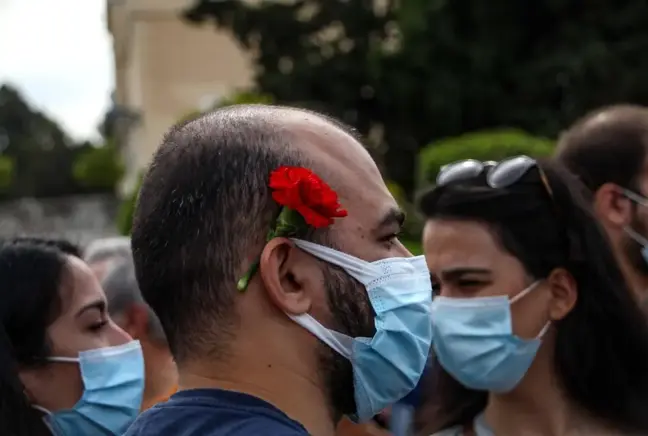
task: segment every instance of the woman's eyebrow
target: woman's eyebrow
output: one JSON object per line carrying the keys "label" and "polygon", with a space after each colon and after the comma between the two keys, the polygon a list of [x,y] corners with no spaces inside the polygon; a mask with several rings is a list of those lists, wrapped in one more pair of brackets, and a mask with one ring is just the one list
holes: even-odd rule
{"label": "woman's eyebrow", "polygon": [[76,317],[79,317],[84,313],[89,310],[96,309],[103,313],[106,311],[106,302],[102,300],[97,300],[84,306],[77,312]]}

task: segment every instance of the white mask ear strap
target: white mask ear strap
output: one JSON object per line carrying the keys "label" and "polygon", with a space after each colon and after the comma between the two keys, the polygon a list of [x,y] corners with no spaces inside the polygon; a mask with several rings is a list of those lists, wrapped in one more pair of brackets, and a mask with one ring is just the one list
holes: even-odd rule
{"label": "white mask ear strap", "polygon": [[371,263],[342,252],[317,244],[311,242],[298,239],[290,239],[297,247],[318,258],[341,268],[345,270],[350,275],[361,283],[365,285],[369,283],[377,276],[381,273],[380,269]]}
{"label": "white mask ear strap", "polygon": [[547,321],[547,322],[541,330],[537,337],[538,339],[542,339],[549,329],[551,325],[551,321]]}
{"label": "white mask ear strap", "polygon": [[52,415],[52,412],[38,405],[34,404],[31,407],[45,414],[46,415]]}
{"label": "white mask ear strap", "polygon": [[625,227],[624,230],[626,233],[638,243],[644,246],[644,247],[648,246],[648,239],[635,231],[629,227]]}
{"label": "white mask ear strap", "polygon": [[292,320],[307,330],[331,348],[344,357],[350,360],[353,350],[353,338],[338,332],[328,329],[322,325],[309,314],[295,315],[287,314]]}
{"label": "white mask ear strap", "polygon": [[527,295],[537,287],[541,281],[539,280],[538,280],[522,291],[514,297],[510,299],[510,304],[512,304],[521,299],[525,296]]}
{"label": "white mask ear strap", "polygon": [[623,192],[625,196],[629,199],[633,201],[637,204],[641,206],[647,207],[648,205],[648,199],[640,195],[639,195],[632,191],[625,189],[624,188]]}

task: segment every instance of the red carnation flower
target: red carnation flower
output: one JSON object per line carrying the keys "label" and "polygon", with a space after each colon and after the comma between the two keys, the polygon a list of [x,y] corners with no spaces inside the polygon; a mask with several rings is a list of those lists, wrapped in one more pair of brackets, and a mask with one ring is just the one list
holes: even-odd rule
{"label": "red carnation flower", "polygon": [[272,172],[270,178],[269,185],[273,190],[272,197],[278,203],[296,211],[305,219],[306,223],[315,228],[327,227],[333,224],[333,218],[347,217],[347,211],[341,207],[336,192],[315,174],[307,168],[283,166]]}

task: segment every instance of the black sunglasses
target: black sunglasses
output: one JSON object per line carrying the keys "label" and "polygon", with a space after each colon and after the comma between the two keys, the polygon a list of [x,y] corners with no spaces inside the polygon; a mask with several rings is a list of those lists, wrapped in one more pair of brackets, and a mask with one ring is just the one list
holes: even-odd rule
{"label": "black sunglasses", "polygon": [[441,186],[474,178],[486,172],[486,182],[488,186],[494,189],[499,189],[509,187],[516,183],[534,167],[538,169],[543,185],[549,197],[553,200],[553,192],[546,176],[542,170],[537,164],[536,160],[527,156],[518,156],[498,162],[491,161],[483,162],[473,159],[469,159],[455,162],[442,167],[436,179],[436,185]]}

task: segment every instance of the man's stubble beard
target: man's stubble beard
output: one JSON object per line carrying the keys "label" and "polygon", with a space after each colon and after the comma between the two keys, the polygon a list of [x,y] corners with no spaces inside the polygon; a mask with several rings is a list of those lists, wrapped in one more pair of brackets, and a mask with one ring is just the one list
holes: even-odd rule
{"label": "man's stubble beard", "polygon": [[[327,302],[331,317],[330,329],[337,331],[351,337],[372,337],[375,332],[374,319],[375,315],[366,291],[363,285],[338,268],[326,264],[324,271],[325,289],[327,293]],[[342,356],[325,344],[320,342],[318,353],[319,357],[319,371],[328,395],[331,412],[335,420],[339,420],[342,416],[356,413],[356,404],[354,394],[354,380],[352,364],[346,357]]]}

